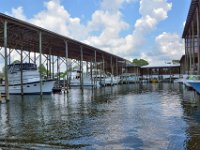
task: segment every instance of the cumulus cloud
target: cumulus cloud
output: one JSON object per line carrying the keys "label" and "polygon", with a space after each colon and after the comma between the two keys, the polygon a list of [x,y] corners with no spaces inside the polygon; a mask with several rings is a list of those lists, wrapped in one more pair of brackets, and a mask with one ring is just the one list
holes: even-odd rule
{"label": "cumulus cloud", "polygon": [[[104,0],[102,3],[102,7],[103,7],[100,11],[98,10],[93,14],[92,19],[89,24],[91,26],[98,27],[101,31],[99,35],[89,37],[85,42],[101,48],[103,48],[110,52],[120,55],[127,58],[128,57],[133,56],[135,52],[141,49],[145,42],[146,38],[145,38],[147,34],[154,30],[160,21],[164,20],[168,17],[167,15],[168,11],[170,11],[172,7],[172,3],[169,3],[165,0],[140,0],[140,6],[139,10],[141,17],[137,19],[133,29],[131,33],[123,37],[120,36],[120,33],[130,27],[123,19],[122,15],[120,11],[120,6],[124,3],[132,2],[130,1],[122,0],[118,0],[112,1],[108,0],[108,1]],[[105,6],[112,6],[112,8],[108,8]]]}
{"label": "cumulus cloud", "polygon": [[[145,58],[150,61],[154,60],[152,53],[153,50],[151,49],[141,52],[140,49],[144,50],[143,46],[147,39],[147,35],[156,29],[157,25],[168,17],[168,13],[172,8],[172,3],[169,3],[167,0],[102,0],[101,4],[97,10],[91,15],[91,19],[85,24],[82,23],[80,18],[76,17],[72,17],[68,11],[64,7],[59,0],[51,0],[44,3],[45,9],[42,11],[36,14],[33,18],[27,19],[23,12],[23,8],[19,7],[15,9],[12,9],[11,15],[20,19],[25,20],[37,25],[53,31],[76,39],[109,52],[119,55],[126,58],[135,58],[136,52],[138,57]],[[180,39],[173,34],[164,33],[157,37],[156,36],[155,44],[157,44],[158,52],[168,57],[172,56],[173,57],[179,54],[173,54],[175,53],[171,50],[169,54],[164,51],[167,49],[175,49],[180,50],[181,44]],[[130,25],[125,21],[121,10],[124,4],[130,4],[136,1],[139,1],[140,5],[139,9],[140,17],[136,21],[134,25]],[[128,30],[132,30],[132,32],[124,36],[120,36],[122,32]],[[174,40],[179,40],[176,42],[172,42],[169,38],[170,34]]]}
{"label": "cumulus cloud", "polygon": [[14,8],[12,8],[11,13],[7,13],[9,12],[5,13],[16,18],[23,20],[27,20],[26,15],[25,17],[23,9],[20,5],[20,7]]}
{"label": "cumulus cloud", "polygon": [[85,38],[87,36],[87,32],[86,28],[82,25],[81,26],[81,22],[80,18],[76,17],[73,18],[65,8],[61,5],[59,0],[52,0],[44,3],[45,7],[45,10],[42,11],[37,14],[31,19],[29,21],[32,23],[37,25],[48,29],[63,35],[69,36],[73,38],[81,40]]}
{"label": "cumulus cloud", "polygon": [[166,56],[167,56],[173,59],[180,59],[180,58],[184,53],[184,46],[183,41],[179,36],[178,34],[173,33],[169,33],[163,32],[162,34],[158,35],[155,39],[156,42],[159,48],[160,52]]}

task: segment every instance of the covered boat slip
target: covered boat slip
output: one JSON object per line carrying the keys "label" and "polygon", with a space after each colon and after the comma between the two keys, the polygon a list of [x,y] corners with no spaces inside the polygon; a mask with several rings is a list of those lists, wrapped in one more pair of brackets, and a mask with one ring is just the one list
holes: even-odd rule
{"label": "covered boat slip", "polygon": [[189,74],[189,78],[186,82],[198,93],[200,93],[200,84],[199,79],[190,79],[191,76],[196,76],[200,75],[200,0],[191,0],[190,8],[188,14],[184,30],[182,36],[185,40],[185,58],[184,56],[185,61],[181,61],[183,65],[182,70],[183,73],[185,74]]}
{"label": "covered boat slip", "polygon": [[[65,63],[66,71],[70,70],[72,60],[78,60],[80,65],[80,70],[83,71],[83,61],[91,63],[92,68],[98,68],[100,65],[97,65],[101,62],[103,68],[106,72],[110,72],[115,75],[121,74],[123,69],[122,68],[126,62],[126,60],[120,57],[91,46],[80,42],[65,36],[60,35],[56,33],[50,31],[34,25],[11,17],[4,14],[0,13],[0,53],[5,63],[5,83],[6,99],[9,99],[8,76],[7,68],[10,63],[11,65],[11,55],[15,50],[20,57],[20,61],[22,64],[25,59],[32,63],[39,64],[39,65],[43,64],[47,67],[47,71],[54,73],[55,67],[57,70],[57,74],[60,70],[60,63]],[[42,94],[42,82],[40,79],[40,94]],[[23,75],[21,72],[21,76],[23,79]],[[53,59],[56,57],[56,60]],[[45,61],[43,60],[45,57]],[[56,64],[56,66],[53,65]]]}
{"label": "covered boat slip", "polygon": [[191,3],[187,18],[184,30],[182,36],[185,40],[185,62],[186,64],[184,70],[185,74],[200,74],[200,0],[192,0]]}

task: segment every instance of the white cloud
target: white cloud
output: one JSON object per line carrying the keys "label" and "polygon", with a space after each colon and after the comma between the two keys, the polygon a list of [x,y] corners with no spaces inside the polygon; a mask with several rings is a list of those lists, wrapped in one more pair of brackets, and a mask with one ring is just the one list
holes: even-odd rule
{"label": "white cloud", "polygon": [[12,7],[11,13],[6,13],[9,15],[22,20],[27,20],[26,16],[25,16],[23,11],[23,7],[19,6],[21,7],[13,8]]}
{"label": "white cloud", "polygon": [[[101,5],[91,16],[91,18],[86,25],[82,24],[81,19],[77,17],[72,17],[68,11],[61,4],[59,0],[51,0],[44,3],[45,9],[37,14],[31,19],[27,19],[23,13],[23,8],[19,7],[16,9],[12,9],[12,16],[25,20],[45,28],[53,31],[76,39],[84,42],[91,45],[102,49],[120,56],[131,59],[136,57],[134,54],[138,53],[137,54],[137,58],[138,57],[145,58],[150,61],[154,60],[151,48],[146,52],[138,52],[143,48],[144,44],[147,39],[149,33],[156,29],[157,25],[168,17],[168,13],[172,7],[172,3],[167,2],[167,0],[102,0]],[[137,19],[134,25],[130,25],[124,20],[123,15],[121,11],[123,4],[130,4],[135,1],[139,1],[140,3],[139,14],[140,12],[141,17]],[[176,36],[172,35],[174,40],[179,40],[176,42],[172,42],[167,38],[168,34],[166,35],[163,33],[155,39],[157,39],[155,44],[158,44],[157,48],[160,48],[160,53],[169,57],[172,55],[178,55],[171,51],[169,53],[165,53],[166,49],[181,47],[180,39],[176,38]],[[124,36],[120,36],[122,32],[132,28],[132,32]]]}
{"label": "white cloud", "polygon": [[184,53],[184,46],[183,41],[180,36],[174,33],[169,33],[163,32],[162,34],[158,35],[155,39],[156,42],[161,53],[165,55],[166,56],[167,56],[172,59],[180,59],[180,58]]}
{"label": "white cloud", "polygon": [[45,2],[45,7],[46,9],[42,11],[37,14],[31,19],[29,21],[32,23],[37,25],[48,29],[63,35],[69,36],[73,38],[81,40],[87,37],[87,32],[86,28],[82,25],[81,26],[81,22],[80,18],[76,17],[75,18],[71,17],[68,11],[60,4],[59,0],[50,0],[52,1]]}

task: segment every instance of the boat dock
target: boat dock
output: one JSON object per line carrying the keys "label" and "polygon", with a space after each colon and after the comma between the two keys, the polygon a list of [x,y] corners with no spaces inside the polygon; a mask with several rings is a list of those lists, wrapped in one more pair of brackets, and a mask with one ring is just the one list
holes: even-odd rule
{"label": "boat dock", "polygon": [[[72,70],[73,64],[77,64],[81,73],[84,70],[83,66],[85,65],[87,70],[91,72],[93,70],[100,69],[106,72],[110,72],[112,75],[117,76],[126,72],[126,67],[129,61],[123,58],[86,44],[75,40],[65,36],[63,36],[45,29],[34,25],[24,21],[19,20],[1,13],[0,14],[0,53],[4,61],[5,69],[4,75],[5,77],[5,96],[8,101],[9,99],[9,87],[8,66],[11,65],[14,58],[11,56],[19,57],[18,64],[29,63],[36,64],[40,67],[43,66],[46,68],[45,73],[46,74],[45,78],[56,80],[58,83],[60,80],[61,69],[65,68],[63,72],[68,72]],[[23,84],[23,71],[21,71],[21,91],[21,95],[24,95]],[[83,72],[80,76],[80,88],[83,88]],[[42,85],[44,81],[40,80],[40,96],[43,92]],[[69,82],[69,77],[68,75],[66,81]],[[40,72],[40,79],[43,78]],[[95,80],[92,82],[97,83]],[[66,87],[63,88],[66,89]]]}

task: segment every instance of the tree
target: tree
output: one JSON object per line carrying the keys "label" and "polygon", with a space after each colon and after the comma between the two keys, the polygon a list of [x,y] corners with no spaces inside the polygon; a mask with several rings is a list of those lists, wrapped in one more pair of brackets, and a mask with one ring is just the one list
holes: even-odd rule
{"label": "tree", "polygon": [[22,62],[18,60],[14,60],[12,64],[18,64]]}
{"label": "tree", "polygon": [[39,73],[43,76],[46,76],[47,74],[47,70],[43,64],[41,64],[38,68]]}
{"label": "tree", "polygon": [[142,66],[148,65],[149,64],[148,61],[147,61],[143,59],[133,59],[132,63],[136,65],[141,67]]}
{"label": "tree", "polygon": [[172,63],[175,64],[179,64],[181,62],[178,60],[172,60]]}

